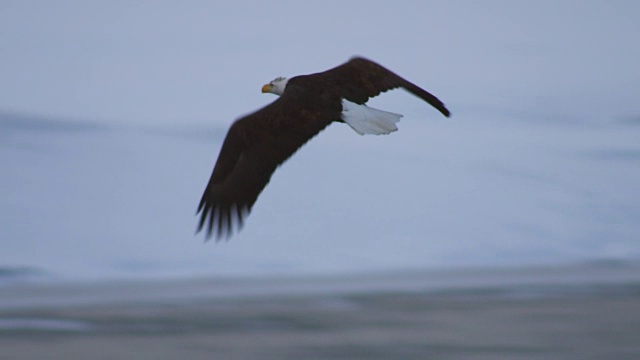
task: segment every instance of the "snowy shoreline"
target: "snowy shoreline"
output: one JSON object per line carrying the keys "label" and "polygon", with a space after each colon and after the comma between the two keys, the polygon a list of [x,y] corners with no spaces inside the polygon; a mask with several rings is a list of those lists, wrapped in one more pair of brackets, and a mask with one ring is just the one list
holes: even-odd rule
{"label": "snowy shoreline", "polygon": [[390,292],[445,294],[461,293],[482,294],[506,298],[551,297],[607,291],[608,287],[640,286],[640,263],[624,263],[594,263],[548,267],[490,268],[469,268],[411,271],[398,271],[327,275],[243,277],[204,277],[126,280],[80,281],[29,281],[8,283],[0,287],[0,310],[111,304],[152,303],[175,303],[224,299],[246,299],[291,296],[390,293]]}

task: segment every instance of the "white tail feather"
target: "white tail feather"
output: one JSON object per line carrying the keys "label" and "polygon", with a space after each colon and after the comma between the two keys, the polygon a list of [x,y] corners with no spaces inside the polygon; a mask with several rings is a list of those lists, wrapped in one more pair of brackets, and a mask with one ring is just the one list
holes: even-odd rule
{"label": "white tail feather", "polygon": [[377,135],[390,133],[397,130],[396,123],[399,122],[402,115],[371,108],[365,105],[360,105],[343,99],[342,104],[343,110],[341,116],[342,120],[346,122],[350,127],[360,135],[369,134],[373,134]]}

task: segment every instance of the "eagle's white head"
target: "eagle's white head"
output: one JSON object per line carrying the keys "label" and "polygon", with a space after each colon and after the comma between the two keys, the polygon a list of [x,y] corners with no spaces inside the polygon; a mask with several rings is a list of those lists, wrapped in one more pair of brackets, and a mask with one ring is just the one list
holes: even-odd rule
{"label": "eagle's white head", "polygon": [[277,77],[277,78],[273,80],[269,83],[264,85],[262,88],[262,93],[272,93],[278,95],[282,95],[286,87],[288,80],[287,78],[283,77]]}

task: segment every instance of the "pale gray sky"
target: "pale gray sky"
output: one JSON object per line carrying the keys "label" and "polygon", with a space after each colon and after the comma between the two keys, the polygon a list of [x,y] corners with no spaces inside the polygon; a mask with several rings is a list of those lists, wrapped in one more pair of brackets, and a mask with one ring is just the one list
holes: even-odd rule
{"label": "pale gray sky", "polygon": [[279,75],[292,75],[320,71],[336,65],[357,54],[373,58],[433,90],[458,108],[465,106],[507,108],[516,110],[577,112],[583,103],[598,98],[599,106],[588,110],[604,114],[638,112],[640,49],[636,46],[640,25],[635,16],[640,10],[637,1],[396,1],[324,1],[320,2],[260,1],[3,1],[0,5],[0,109],[49,115],[62,115],[84,120],[152,124],[226,123],[270,101],[259,93],[260,85]]}
{"label": "pale gray sky", "polygon": [[[565,262],[604,258],[623,259],[640,257],[639,193],[640,49],[639,1],[335,1],[310,2],[266,1],[11,1],[0,1],[0,162],[5,170],[0,175],[0,266],[29,265],[72,276],[118,276],[171,274],[358,271],[443,266]],[[232,120],[272,101],[274,96],[260,94],[260,87],[272,78],[321,71],[339,64],[356,54],[378,61],[439,96],[454,113],[450,121],[404,92],[387,93],[373,101],[375,107],[405,115],[396,134],[362,137],[340,124],[328,128],[276,172],[241,232],[228,243],[203,245],[201,237],[195,237],[195,210],[227,128]]]}

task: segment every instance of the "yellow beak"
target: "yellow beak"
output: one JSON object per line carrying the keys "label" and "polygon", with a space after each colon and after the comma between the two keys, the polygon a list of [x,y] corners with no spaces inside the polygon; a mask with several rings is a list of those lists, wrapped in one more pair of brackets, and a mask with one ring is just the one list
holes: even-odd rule
{"label": "yellow beak", "polygon": [[272,88],[270,84],[265,84],[262,88],[262,93],[266,93],[271,92],[271,88]]}

